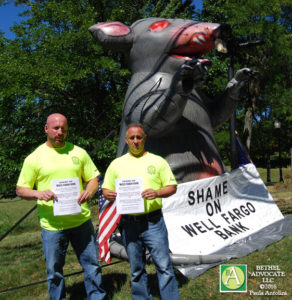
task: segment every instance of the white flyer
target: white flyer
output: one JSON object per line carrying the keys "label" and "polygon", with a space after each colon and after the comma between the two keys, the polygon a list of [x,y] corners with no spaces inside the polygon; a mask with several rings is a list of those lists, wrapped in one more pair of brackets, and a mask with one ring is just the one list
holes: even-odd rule
{"label": "white flyer", "polygon": [[116,202],[117,212],[119,214],[129,214],[142,213],[145,211],[144,204],[144,200],[141,195],[142,191],[142,180],[141,176],[136,178],[119,178],[115,180],[115,186],[117,194]]}
{"label": "white flyer", "polygon": [[80,194],[79,178],[75,177],[77,178],[61,179],[52,181],[52,191],[57,195],[57,201],[54,200],[53,211],[54,209],[54,216],[58,216],[69,215],[77,214],[81,212],[81,207],[78,203],[77,200]]}

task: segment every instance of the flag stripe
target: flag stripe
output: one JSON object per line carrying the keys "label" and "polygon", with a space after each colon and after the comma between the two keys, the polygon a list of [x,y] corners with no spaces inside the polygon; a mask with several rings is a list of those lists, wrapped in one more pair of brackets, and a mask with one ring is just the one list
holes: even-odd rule
{"label": "flag stripe", "polygon": [[[99,243],[100,245],[104,245],[104,243],[108,240],[109,240],[110,237],[114,230],[108,230],[107,230],[105,234],[101,235],[99,238]],[[111,229],[114,228],[114,229],[116,228],[115,224],[117,223],[115,221],[114,225],[111,226]]]}
{"label": "flag stripe", "polygon": [[108,265],[111,261],[110,256],[110,245],[109,241],[110,237],[115,230],[122,216],[117,214],[116,206],[116,202],[110,202],[104,198],[101,187],[103,181],[100,175],[99,177],[98,197],[99,201],[99,230],[98,234],[99,250],[99,259],[105,261]]}
{"label": "flag stripe", "polygon": [[107,219],[109,214],[110,215],[111,215],[113,210],[115,209],[115,203],[111,203],[107,201],[108,202],[106,206],[100,214],[99,219],[100,217],[99,221],[99,225],[100,223],[102,226]]}
{"label": "flag stripe", "polygon": [[116,209],[115,209],[110,213],[109,213],[107,218],[104,221],[102,225],[100,225],[99,232],[99,239],[102,239],[107,233],[111,231],[112,226],[114,226],[114,223],[119,219],[119,215],[116,214]]}

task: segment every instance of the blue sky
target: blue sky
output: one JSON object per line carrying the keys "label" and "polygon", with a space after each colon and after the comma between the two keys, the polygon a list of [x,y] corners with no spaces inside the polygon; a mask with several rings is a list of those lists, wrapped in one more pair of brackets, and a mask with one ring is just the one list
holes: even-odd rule
{"label": "blue sky", "polygon": [[12,39],[14,38],[14,34],[8,29],[13,25],[14,22],[19,22],[21,18],[17,15],[20,13],[24,10],[24,8],[20,6],[15,6],[12,4],[8,4],[10,5],[1,6],[0,9],[0,30],[4,32],[6,37]]}
{"label": "blue sky", "polygon": [[[0,6],[0,30],[4,32],[6,37],[10,39],[12,39],[16,36],[9,30],[9,27],[13,26],[13,22],[18,22],[22,19],[18,16],[24,9],[24,8],[20,6],[16,6],[13,4],[8,4],[10,5]],[[202,7],[202,0],[196,0],[192,2],[196,5],[196,9],[201,9]]]}

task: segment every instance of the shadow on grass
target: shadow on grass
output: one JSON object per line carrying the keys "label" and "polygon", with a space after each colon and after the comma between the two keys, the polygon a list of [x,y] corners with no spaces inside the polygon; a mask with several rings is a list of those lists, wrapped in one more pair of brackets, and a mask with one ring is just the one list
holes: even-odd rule
{"label": "shadow on grass", "polygon": [[[155,273],[151,273],[153,274],[148,274],[148,281],[151,294],[156,297],[160,297],[157,274]],[[179,272],[175,272],[175,274],[178,286],[180,288],[189,282],[189,280],[180,273]]]}
{"label": "shadow on grass", "polygon": [[66,287],[66,295],[67,299],[71,300],[75,300],[86,299],[87,297],[85,289],[83,279],[82,281],[74,284],[68,287]]}
{"label": "shadow on grass", "polygon": [[[106,274],[102,276],[104,289],[107,291],[108,299],[112,299],[114,295],[120,292],[122,288],[125,284],[129,284],[130,289],[130,279],[127,274],[119,273],[109,273],[111,274]],[[66,288],[66,292],[69,300],[75,300],[86,299],[86,293],[83,281],[74,284],[71,286]],[[156,297],[160,297],[158,282],[156,273],[151,273],[153,274],[148,274],[148,282],[151,294]],[[178,284],[179,289],[190,281],[180,273],[176,272],[176,277]]]}
{"label": "shadow on grass", "polygon": [[[109,274],[106,274],[102,276],[103,286],[107,293],[109,299],[112,299],[114,294],[118,293],[126,282],[127,280],[127,276],[126,274],[118,273],[113,273]],[[66,291],[67,297],[70,300],[74,300],[87,299],[85,287],[83,281],[74,284],[69,287],[66,287]]]}
{"label": "shadow on grass", "polygon": [[107,274],[103,275],[103,282],[104,288],[106,291],[109,299],[112,299],[114,294],[118,293],[125,284],[126,284],[127,280],[127,274],[119,273],[109,273],[111,274]]}
{"label": "shadow on grass", "polygon": [[189,283],[189,279],[181,274],[180,272],[175,272],[175,275],[178,283],[178,287],[180,288],[184,285],[188,283]]}

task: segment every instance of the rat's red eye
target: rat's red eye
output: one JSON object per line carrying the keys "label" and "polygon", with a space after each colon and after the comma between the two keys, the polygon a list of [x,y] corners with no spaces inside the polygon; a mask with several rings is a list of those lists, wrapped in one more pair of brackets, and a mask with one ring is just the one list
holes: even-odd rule
{"label": "rat's red eye", "polygon": [[158,21],[153,23],[149,28],[152,32],[153,31],[157,32],[163,30],[169,26],[171,24],[167,21],[165,20],[163,21]]}

